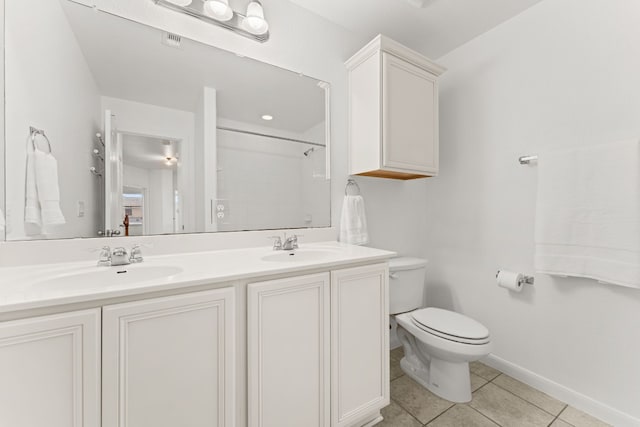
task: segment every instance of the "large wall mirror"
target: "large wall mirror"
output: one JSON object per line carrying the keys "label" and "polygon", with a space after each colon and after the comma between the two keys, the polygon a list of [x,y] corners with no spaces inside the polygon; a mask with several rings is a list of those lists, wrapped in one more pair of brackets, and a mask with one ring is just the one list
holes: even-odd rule
{"label": "large wall mirror", "polygon": [[89,8],[69,0],[49,0],[34,6],[32,2],[8,1],[5,7],[5,60],[6,240],[14,240],[229,231],[330,226],[330,187],[328,179],[326,108],[328,85],[323,82]]}

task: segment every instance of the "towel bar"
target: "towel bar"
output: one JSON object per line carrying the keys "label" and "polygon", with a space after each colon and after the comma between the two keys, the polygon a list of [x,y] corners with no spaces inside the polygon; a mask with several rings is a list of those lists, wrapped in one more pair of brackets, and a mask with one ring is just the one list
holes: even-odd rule
{"label": "towel bar", "polygon": [[37,135],[40,135],[46,140],[50,154],[52,153],[52,149],[51,144],[48,138],[45,134],[44,130],[41,130],[34,127],[30,126],[30,138],[33,150],[35,151],[37,148],[35,140]]}
{"label": "towel bar", "polygon": [[532,161],[536,161],[538,160],[538,156],[536,155],[530,155],[526,156],[522,156],[518,159],[520,164],[523,165],[527,165],[531,163]]}
{"label": "towel bar", "polygon": [[355,189],[355,194],[352,195],[360,195],[361,191],[359,186],[355,180],[351,178],[349,178],[345,187],[345,197],[349,195],[348,191],[350,187]]}

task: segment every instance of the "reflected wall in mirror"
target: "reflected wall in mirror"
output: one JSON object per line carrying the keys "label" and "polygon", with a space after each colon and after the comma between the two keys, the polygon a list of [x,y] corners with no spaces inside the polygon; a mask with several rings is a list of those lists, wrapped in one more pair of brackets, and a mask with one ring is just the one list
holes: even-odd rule
{"label": "reflected wall in mirror", "polygon": [[[163,234],[330,226],[330,187],[327,174],[326,83],[266,64],[89,8],[69,0],[51,0],[33,9],[27,2],[7,2],[5,16],[6,188],[7,240]],[[37,136],[34,149],[30,137],[30,126],[42,130],[51,143],[50,155],[44,138]]]}

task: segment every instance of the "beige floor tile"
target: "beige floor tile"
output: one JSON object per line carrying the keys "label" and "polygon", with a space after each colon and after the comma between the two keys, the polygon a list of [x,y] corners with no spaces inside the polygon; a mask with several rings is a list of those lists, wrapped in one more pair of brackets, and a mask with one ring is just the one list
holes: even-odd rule
{"label": "beige floor tile", "polygon": [[555,417],[505,390],[491,383],[486,385],[473,394],[473,399],[469,405],[494,421],[504,427],[547,427]]}
{"label": "beige floor tile", "polygon": [[400,361],[402,357],[403,356],[398,357],[394,357],[394,353],[392,351],[390,359],[390,380],[392,381],[397,378],[403,375],[404,375],[404,373],[401,368],[400,365]]}
{"label": "beige floor tile", "polygon": [[576,409],[570,406],[568,406],[559,416],[560,419],[574,426],[579,427],[604,427],[610,425],[605,423],[590,415]]}
{"label": "beige floor tile", "polygon": [[451,407],[453,403],[440,398],[427,390],[407,376],[403,376],[391,382],[391,396],[395,401],[423,424],[427,423]]}
{"label": "beige floor tile", "polygon": [[420,427],[423,425],[396,403],[392,401],[390,405],[382,409],[381,413],[384,419],[384,421],[376,425],[380,427]]}
{"label": "beige floor tile", "polygon": [[433,427],[497,427],[498,425],[470,407],[463,404],[457,404],[445,412],[426,426]]}
{"label": "beige floor tile", "polygon": [[477,390],[484,385],[487,384],[488,381],[481,377],[472,373],[470,373],[471,385],[471,391],[473,392]]}
{"label": "beige floor tile", "polygon": [[550,427],[575,427],[563,421],[558,418],[552,423]]}
{"label": "beige floor tile", "polygon": [[401,357],[404,357],[403,347],[401,346],[392,350],[391,350],[390,354],[391,358],[399,360],[403,358]]}
{"label": "beige floor tile", "polygon": [[565,408],[566,404],[513,378],[505,374],[502,374],[492,381],[493,383],[505,389],[529,402],[550,413],[553,415],[557,415]]}
{"label": "beige floor tile", "polygon": [[480,362],[476,361],[470,363],[470,368],[471,372],[483,378],[488,381],[491,381],[499,375],[501,374],[501,372]]}

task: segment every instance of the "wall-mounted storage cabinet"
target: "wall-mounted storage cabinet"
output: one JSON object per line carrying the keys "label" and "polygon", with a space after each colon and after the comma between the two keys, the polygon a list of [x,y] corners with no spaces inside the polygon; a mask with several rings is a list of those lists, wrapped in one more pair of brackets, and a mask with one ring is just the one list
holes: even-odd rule
{"label": "wall-mounted storage cabinet", "polygon": [[349,155],[350,174],[407,180],[438,175],[439,166],[438,107],[438,77],[446,70],[427,58],[380,34],[345,63],[349,72]]}

